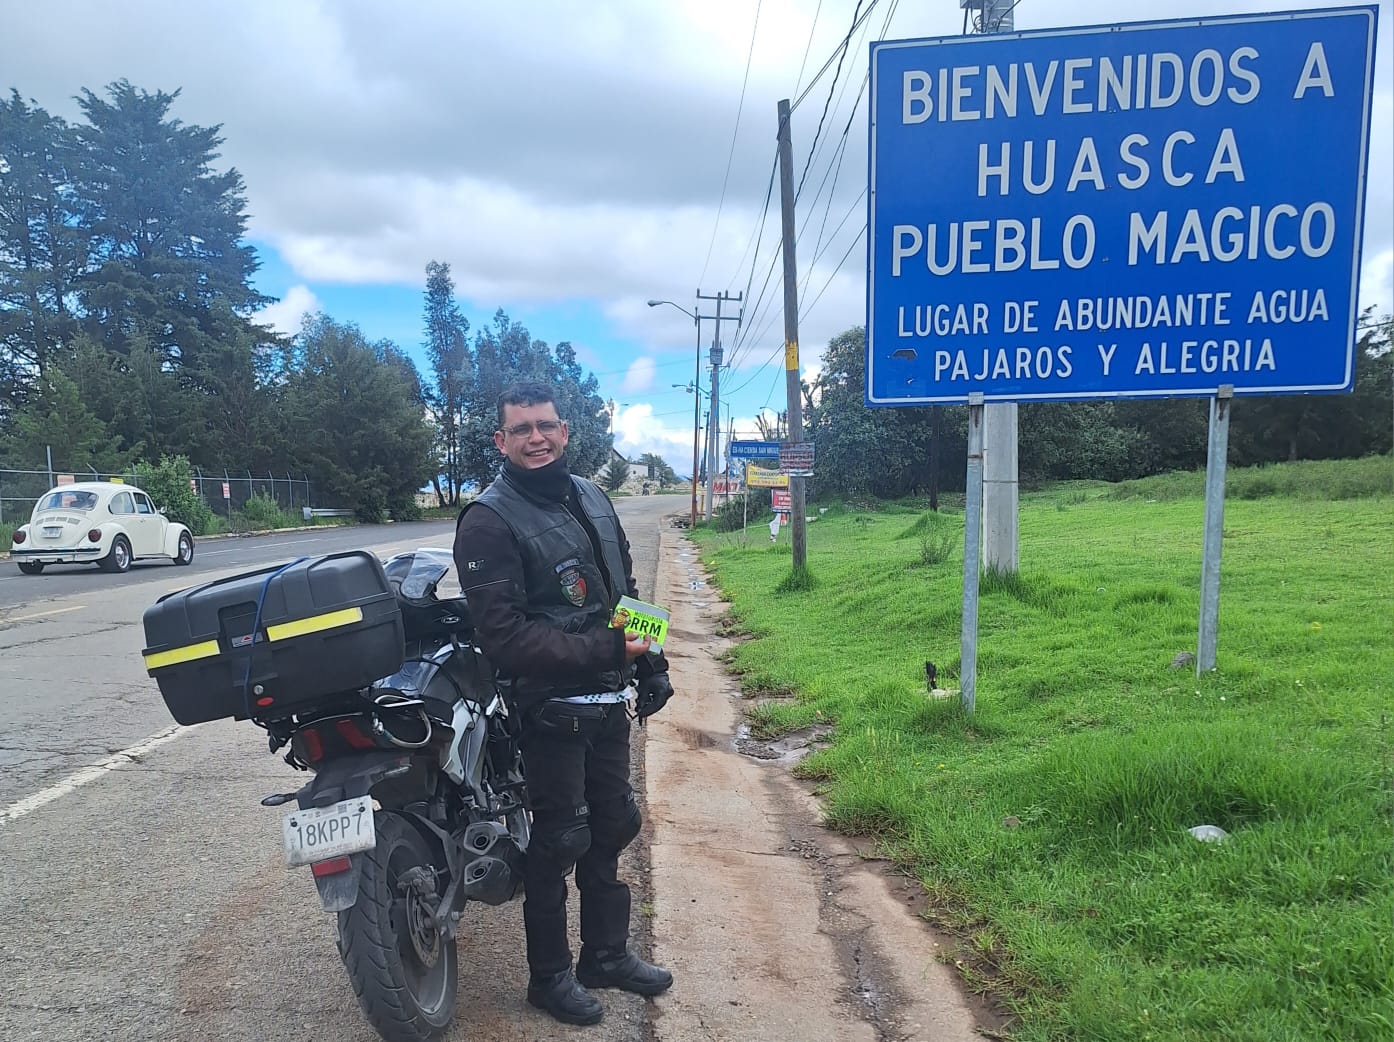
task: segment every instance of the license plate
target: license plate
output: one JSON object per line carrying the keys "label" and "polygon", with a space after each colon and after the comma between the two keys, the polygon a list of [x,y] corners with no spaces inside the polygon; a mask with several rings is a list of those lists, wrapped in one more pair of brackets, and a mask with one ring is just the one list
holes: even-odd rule
{"label": "license plate", "polygon": [[61,536],[62,532],[61,526],[47,526],[43,528],[43,536],[47,538],[57,538]]}
{"label": "license plate", "polygon": [[283,819],[283,836],[287,867],[298,867],[335,857],[371,849],[375,847],[375,826],[371,799],[365,796],[340,802],[330,806],[290,812]]}

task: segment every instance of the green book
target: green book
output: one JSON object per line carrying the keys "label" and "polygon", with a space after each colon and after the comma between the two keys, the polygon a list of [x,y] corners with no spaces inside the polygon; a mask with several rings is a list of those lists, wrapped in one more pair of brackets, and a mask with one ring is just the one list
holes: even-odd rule
{"label": "green book", "polygon": [[650,653],[656,653],[661,649],[667,634],[670,617],[670,612],[665,608],[625,596],[620,599],[611,618],[611,628],[623,629],[628,633],[648,636],[651,641]]}

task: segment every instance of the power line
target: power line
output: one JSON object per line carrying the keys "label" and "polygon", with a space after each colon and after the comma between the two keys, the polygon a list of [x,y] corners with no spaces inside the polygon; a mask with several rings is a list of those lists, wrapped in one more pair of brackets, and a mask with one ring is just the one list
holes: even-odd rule
{"label": "power line", "polygon": [[[838,54],[837,68],[817,126],[805,165],[800,177],[795,194],[796,201],[801,191],[805,180],[830,106],[853,33],[859,23],[860,10],[863,0],[857,0],[857,6],[854,12],[853,27],[844,39]],[[873,0],[872,9],[878,1]]]}
{"label": "power line", "polygon": [[762,0],[757,0],[755,16],[745,72],[743,79],[737,115],[732,137],[715,224],[699,283],[703,283],[717,235],[737,141],[743,106],[758,28]]}
{"label": "power line", "polygon": [[797,93],[802,82],[802,79],[820,15],[822,0],[818,0],[818,2],[810,29],[808,40],[796,82],[795,91]]}
{"label": "power line", "polygon": [[[828,214],[840,174],[840,169],[845,156],[845,148],[851,125],[854,122],[869,81],[869,70],[863,82],[843,130],[836,152],[836,171],[834,171],[834,162],[830,162],[820,183],[819,189],[810,208],[815,207],[822,194],[823,187],[827,185],[829,173],[833,173],[833,179],[819,233],[819,247],[822,243],[822,234],[825,229]],[[761,335],[770,326],[770,319],[761,309],[766,301],[765,295],[773,275],[778,259],[777,254],[772,260],[766,279],[751,311],[751,321],[741,330],[745,335],[739,337],[732,354],[732,365],[738,363],[744,350],[748,352],[750,345],[759,341],[759,335],[753,335],[758,328]],[[847,46],[859,27],[865,28],[869,17],[879,0],[873,0],[872,5],[859,17],[855,16],[852,28],[832,56],[845,55]],[[893,0],[882,26],[878,39],[884,39],[895,13],[899,0]],[[809,163],[806,163],[804,172],[805,176],[811,163],[816,159],[819,143],[815,134],[815,140],[809,151]],[[840,76],[841,62],[839,62],[839,71],[834,80],[829,92],[829,102],[836,90],[836,85]],[[805,225],[801,224],[796,242],[802,239]],[[844,81],[843,88],[844,96],[847,84],[851,81]],[[824,117],[828,114],[828,106],[825,102]],[[833,62],[831,56],[823,71]],[[840,98],[836,107],[840,109],[842,104]],[[811,267],[807,278],[811,280],[812,272]],[[752,263],[752,275],[756,265]],[[820,130],[824,120],[820,119]],[[816,245],[815,252],[821,254]]]}
{"label": "power line", "polygon": [[[753,245],[755,250],[751,260],[751,266],[742,300],[749,300],[750,289],[753,282],[754,273],[758,264],[759,248],[772,197],[772,191],[778,168],[778,159],[777,154],[772,166],[762,213],[756,229],[748,245],[747,250]],[[744,250],[737,270],[744,265],[745,253]]]}
{"label": "power line", "polygon": [[839,272],[852,252],[861,241],[866,231],[865,224],[839,263],[812,302],[807,308],[802,310],[800,317],[802,319],[804,315],[811,314],[823,294]]}
{"label": "power line", "polygon": [[809,83],[791,106],[791,113],[797,109],[842,51],[851,36],[865,19],[869,17],[879,0],[872,0],[870,5],[858,21],[854,23],[851,29],[842,42],[838,45],[820,70]]}
{"label": "power line", "polygon": [[[816,260],[820,256],[824,232],[845,156],[849,133],[869,84],[870,69],[868,68],[851,111],[843,130],[837,150],[832,182],[814,250]],[[892,0],[877,40],[884,40],[889,32],[894,17],[897,11],[899,0]],[[815,196],[814,205],[821,194],[822,184]],[[826,183],[826,172],[823,179]]]}

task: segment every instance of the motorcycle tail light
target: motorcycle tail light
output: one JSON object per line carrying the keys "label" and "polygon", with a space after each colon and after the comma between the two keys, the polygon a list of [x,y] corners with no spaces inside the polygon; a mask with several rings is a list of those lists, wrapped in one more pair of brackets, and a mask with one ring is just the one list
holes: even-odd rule
{"label": "motorcycle tail light", "polygon": [[316,877],[323,877],[338,874],[349,871],[351,867],[351,859],[347,856],[338,857],[314,863],[311,866],[312,875]]}
{"label": "motorcycle tail light", "polygon": [[306,761],[311,764],[319,763],[324,757],[324,749],[322,740],[317,732],[312,727],[301,732],[299,736],[303,741]]}
{"label": "motorcycle tail light", "polygon": [[363,731],[358,720],[354,718],[346,718],[335,721],[336,730],[351,748],[360,750],[376,748],[376,744],[371,736]]}
{"label": "motorcycle tail light", "polygon": [[22,544],[26,538],[26,533],[22,531],[18,530],[13,533],[12,540],[14,544]]}
{"label": "motorcycle tail light", "polygon": [[99,530],[94,529],[88,531],[87,536],[90,542],[95,543],[100,542],[101,538],[101,534]]}

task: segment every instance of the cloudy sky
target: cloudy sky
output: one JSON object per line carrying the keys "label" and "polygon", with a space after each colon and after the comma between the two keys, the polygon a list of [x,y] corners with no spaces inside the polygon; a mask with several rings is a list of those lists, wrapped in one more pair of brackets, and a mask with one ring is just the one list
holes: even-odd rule
{"label": "cloudy sky", "polygon": [[[616,433],[624,452],[661,451],[685,474],[690,468],[692,397],[683,387],[695,374],[695,333],[691,320],[671,307],[647,308],[648,298],[669,298],[691,311],[695,292],[747,292],[744,323],[723,323],[730,370],[723,375],[739,433],[760,408],[783,406],[781,286],[778,269],[767,282],[779,230],[777,186],[769,219],[760,225],[775,154],[776,102],[798,96],[848,32],[856,0],[629,0],[513,3],[341,0],[3,0],[0,82],[59,115],[77,117],[73,94],[123,77],[146,90],[183,91],[173,113],[187,123],[223,125],[223,160],[246,178],[251,237],[263,261],[258,287],[281,300],[267,316],[289,330],[306,310],[321,309],[420,355],[421,295],[428,260],[450,262],[465,312],[479,326],[500,306],[548,342],[570,339],[617,406]],[[957,34],[963,27],[958,3],[880,0],[855,38],[837,81],[830,67],[794,115],[795,166],[810,169],[799,207],[803,363],[808,371],[831,335],[864,321],[866,144],[866,46],[875,39]],[[1394,106],[1391,70],[1391,2],[1382,0],[1361,301],[1394,309]],[[1014,14],[1018,30],[1272,10],[1272,0],[1020,0]],[[807,157],[831,85],[835,85],[817,152]]]}

